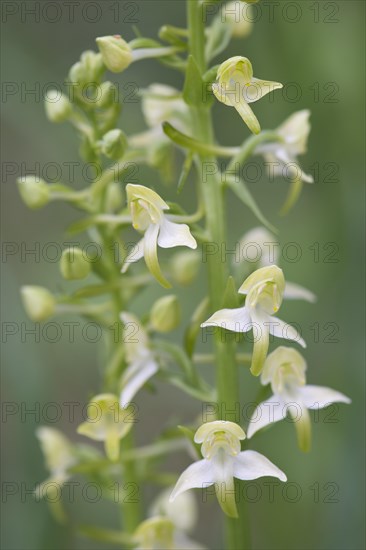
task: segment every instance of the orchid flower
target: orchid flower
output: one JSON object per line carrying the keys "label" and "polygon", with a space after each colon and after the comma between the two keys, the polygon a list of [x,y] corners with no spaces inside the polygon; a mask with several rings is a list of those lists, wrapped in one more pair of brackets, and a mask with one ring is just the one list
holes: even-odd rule
{"label": "orchid flower", "polygon": [[96,441],[104,441],[106,453],[111,462],[118,460],[120,451],[119,447],[120,441],[130,430],[134,421],[133,413],[129,410],[120,408],[118,398],[112,394],[99,394],[90,401],[87,408],[88,420],[79,425],[77,432]]}
{"label": "orchid flower", "polygon": [[167,517],[161,516],[156,516],[146,520],[140,524],[133,535],[133,539],[137,544],[136,550],[199,550],[205,548],[189,538],[182,532],[177,529],[172,520]]}
{"label": "orchid flower", "polygon": [[234,309],[223,309],[216,312],[206,321],[200,327],[217,326],[233,332],[246,332],[256,328],[251,368],[252,375],[258,376],[262,369],[268,351],[270,334],[274,336],[298,342],[301,346],[306,347],[305,343],[296,329],[272,315],[277,312],[281,305],[285,288],[285,280],[282,270],[275,265],[256,270],[247,278],[239,289],[239,293],[246,295],[245,306]]}
{"label": "orchid flower", "polygon": [[137,230],[144,232],[143,238],[139,241],[128,255],[125,262],[122,272],[126,272],[131,262],[135,262],[144,257],[147,267],[162,286],[167,287],[171,286],[162,273],[159,264],[157,254],[157,246],[164,248],[170,248],[178,246],[186,246],[193,249],[197,248],[197,242],[191,234],[189,228],[186,224],[172,223],[164,212],[170,208],[163,199],[154,191],[146,187],[139,185],[128,184],[126,188],[128,201],[132,217],[133,227]]}
{"label": "orchid flower", "polygon": [[283,168],[287,167],[294,172],[296,178],[308,183],[314,183],[313,177],[304,173],[297,164],[297,159],[298,155],[306,154],[307,148],[307,142],[311,127],[309,122],[310,110],[302,110],[292,114],[281,126],[277,128],[276,132],[282,139],[283,141],[263,143],[257,146],[254,153],[263,155],[267,163],[271,166],[273,166],[272,175],[282,175]]}
{"label": "orchid flower", "polygon": [[261,80],[253,77],[253,71],[251,62],[246,57],[236,56],[227,60],[219,66],[217,74],[217,82],[212,85],[213,92],[218,100],[228,106],[235,107],[241,117],[252,133],[259,134],[261,130],[260,125],[249,104],[258,100],[276,89],[283,88],[282,84],[275,82]]}
{"label": "orchid flower", "polygon": [[157,168],[161,165],[161,161],[165,154],[171,150],[172,144],[171,140],[167,137],[162,128],[163,122],[168,121],[177,129],[183,133],[190,134],[190,114],[189,109],[183,100],[180,92],[174,88],[163,84],[155,83],[142,91],[142,110],[148,129],[142,132],[129,137],[129,145],[134,148],[138,149],[142,149],[144,155],[150,165]]}
{"label": "orchid flower", "polygon": [[202,444],[201,451],[204,458],[190,465],[181,475],[170,497],[171,503],[182,493],[193,488],[204,488],[214,485],[218,500],[223,511],[230,517],[238,517],[234,489],[234,478],[242,480],[251,480],[266,476],[273,476],[283,481],[287,479],[284,473],[265,457],[259,453],[251,450],[241,452],[241,440],[245,439],[245,433],[239,425],[228,421],[214,421],[203,424],[197,431],[194,437],[194,442]]}
{"label": "orchid flower", "polygon": [[252,437],[260,429],[268,425],[284,419],[288,413],[292,418],[297,431],[299,447],[304,451],[310,450],[311,430],[310,416],[308,410],[324,408],[333,403],[341,402],[350,404],[351,400],[343,394],[327,387],[307,385],[305,374],[307,366],[305,360],[301,354],[293,348],[281,346],[269,354],[265,362],[261,377],[262,385],[271,384],[273,395],[267,400],[259,404],[254,412],[248,428],[248,438]]}
{"label": "orchid flower", "polygon": [[[127,364],[127,369],[122,373],[121,383],[120,406],[124,409],[130,404],[137,393],[143,386],[159,369],[152,352],[149,347],[149,338],[144,328],[136,316],[126,312],[122,312],[120,316],[124,326],[124,335],[123,339],[125,348],[125,356]],[[136,338],[132,336],[129,328],[133,325]]]}
{"label": "orchid flower", "polygon": [[73,451],[73,447],[70,441],[58,430],[53,428],[42,426],[36,430],[36,434],[40,442],[41,448],[45,458],[46,466],[50,473],[50,477],[46,480],[37,486],[35,492],[39,499],[47,494],[47,486],[59,488],[71,477],[67,470],[75,464],[77,460]]}
{"label": "orchid flower", "polygon": [[[235,259],[240,265],[246,264],[246,267],[260,268],[279,264],[280,254],[279,243],[274,235],[264,227],[256,227],[249,231],[243,236],[238,244]],[[283,295],[284,299],[294,300],[298,299],[307,301],[311,303],[316,302],[316,295],[311,291],[296,283],[286,281],[285,288]]]}
{"label": "orchid flower", "polygon": [[[193,528],[196,522],[198,512],[196,500],[192,494],[188,492],[183,493],[176,498],[173,503],[169,501],[172,488],[168,488],[159,494],[150,507],[150,513],[151,519],[141,525],[139,529],[141,533],[141,526],[143,531],[148,527],[155,540],[156,546],[153,548],[168,548],[167,546],[157,545],[158,541],[162,545],[162,541],[157,540],[156,535],[156,531],[154,534],[154,527],[166,525],[166,532],[173,531],[173,545],[168,547],[170,548],[185,549],[203,549],[204,547],[198,543],[189,539],[187,535]],[[163,519],[168,520],[163,523]]]}

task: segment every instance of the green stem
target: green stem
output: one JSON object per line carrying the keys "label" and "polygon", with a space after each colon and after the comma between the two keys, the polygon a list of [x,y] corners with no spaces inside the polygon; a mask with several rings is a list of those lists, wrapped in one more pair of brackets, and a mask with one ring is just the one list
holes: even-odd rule
{"label": "green stem", "polygon": [[[210,236],[211,246],[207,251],[208,281],[210,304],[213,312],[221,308],[224,294],[229,273],[227,265],[222,261],[221,248],[226,242],[226,228],[223,189],[218,173],[216,157],[203,155],[200,156],[202,174],[209,172],[212,174],[201,178],[203,196],[206,209],[206,229]],[[215,351],[217,375],[218,404],[221,418],[233,420],[233,413],[239,400],[239,385],[238,370],[235,357],[235,341],[231,338],[224,339],[224,333],[218,329],[215,338]],[[187,7],[190,51],[203,75],[207,69],[205,59],[205,35],[203,5],[199,0],[187,0]],[[248,536],[249,530],[247,517],[243,509],[244,502],[240,501],[238,508],[239,514],[239,519],[226,518],[226,532],[227,542],[225,547],[234,550],[249,548]],[[202,103],[198,108],[192,107],[192,118],[195,122],[195,136],[204,143],[213,144],[214,140],[212,122],[210,111],[207,105]],[[206,163],[210,163],[214,169],[203,172]]]}

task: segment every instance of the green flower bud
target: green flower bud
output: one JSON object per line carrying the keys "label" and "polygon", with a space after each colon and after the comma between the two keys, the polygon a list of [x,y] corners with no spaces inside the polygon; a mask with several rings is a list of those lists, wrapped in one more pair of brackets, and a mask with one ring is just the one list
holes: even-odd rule
{"label": "green flower bud", "polygon": [[113,160],[118,160],[123,157],[125,151],[127,146],[127,139],[124,133],[119,129],[115,129],[109,131],[103,136],[101,144],[101,149],[104,155]]}
{"label": "green flower bud", "polygon": [[169,332],[175,329],[179,325],[181,316],[181,309],[177,297],[174,295],[168,295],[157,300],[154,304],[151,311],[150,320],[152,328],[156,331],[163,333]]}
{"label": "green flower bud", "polygon": [[109,185],[106,193],[105,202],[105,207],[107,212],[115,212],[121,209],[125,202],[124,194],[122,191],[121,185],[117,182],[113,182],[113,183]]}
{"label": "green flower bud", "polygon": [[97,44],[102,56],[103,61],[106,66],[111,72],[118,73],[123,71],[131,64],[133,59],[132,54],[132,50],[125,40],[124,41],[120,35],[116,35],[112,36],[108,36],[100,37],[96,39]]}
{"label": "green flower bud", "polygon": [[56,301],[51,293],[46,288],[38,286],[23,286],[21,289],[21,296],[24,308],[27,314],[32,321],[37,322],[43,321],[51,317],[55,312]]}
{"label": "green flower bud", "polygon": [[89,274],[91,270],[91,264],[85,256],[80,248],[71,247],[63,251],[60,261],[60,270],[63,277],[67,280],[75,280],[82,279],[86,278]]}
{"label": "green flower bud", "polygon": [[45,181],[36,177],[37,176],[28,175],[17,179],[17,184],[20,195],[22,199],[27,206],[32,209],[37,209],[41,208],[49,202],[50,198],[50,192],[49,187]]}
{"label": "green flower bud", "polygon": [[69,77],[71,82],[76,83],[83,85],[92,82],[98,82],[100,78],[103,73],[104,67],[103,60],[101,54],[93,51],[85,51],[81,56],[80,60],[72,66],[69,72]]}
{"label": "green flower bud", "polygon": [[50,90],[45,98],[45,106],[46,114],[48,118],[51,122],[59,123],[64,121],[68,119],[72,114],[72,105],[68,98],[58,90],[54,89],[55,90]]}
{"label": "green flower bud", "polygon": [[172,276],[177,283],[183,286],[188,286],[195,279],[198,273],[200,267],[201,259],[200,254],[196,251],[182,251],[176,253],[173,257],[171,261],[171,268]]}
{"label": "green flower bud", "polygon": [[94,105],[99,108],[104,108],[108,107],[112,104],[118,102],[118,93],[116,88],[114,84],[110,81],[106,81],[101,84],[99,89],[98,97]]}

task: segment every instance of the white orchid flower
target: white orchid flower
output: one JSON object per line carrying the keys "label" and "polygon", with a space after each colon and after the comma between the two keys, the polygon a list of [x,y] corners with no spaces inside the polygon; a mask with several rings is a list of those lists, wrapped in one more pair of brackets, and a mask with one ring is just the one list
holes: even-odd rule
{"label": "white orchid flower", "polygon": [[157,254],[157,246],[164,248],[172,248],[178,246],[186,246],[193,249],[197,248],[197,242],[191,234],[188,225],[171,222],[165,213],[169,208],[165,201],[154,191],[146,187],[139,185],[128,184],[126,188],[128,202],[132,217],[133,227],[137,230],[144,232],[144,237],[139,241],[128,255],[125,262],[122,272],[126,272],[130,264],[137,261],[143,257],[149,270],[163,287],[167,287],[171,286],[162,273],[159,264]]}
{"label": "white orchid flower", "polygon": [[239,289],[239,293],[246,295],[245,306],[234,309],[223,309],[216,312],[206,321],[200,327],[217,326],[235,332],[247,332],[254,329],[254,343],[251,370],[253,375],[258,376],[262,369],[268,351],[270,334],[277,337],[295,341],[305,348],[307,346],[296,329],[272,315],[277,312],[281,305],[285,288],[285,279],[282,271],[276,264],[256,270],[247,278]]}
{"label": "white orchid flower", "polygon": [[129,138],[129,142],[132,147],[139,148],[147,148],[147,154],[151,156],[150,161],[153,163],[155,152],[165,145],[171,145],[171,141],[164,133],[162,127],[163,122],[168,121],[176,128],[183,133],[189,133],[190,123],[190,113],[188,107],[183,100],[180,92],[173,87],[158,83],[154,83],[142,91],[142,110],[146,123],[149,128],[147,131],[134,135]]}
{"label": "white orchid flower", "polygon": [[200,544],[188,538],[186,534],[178,529],[176,527],[172,520],[167,517],[161,516],[157,516],[146,520],[140,524],[133,535],[133,539],[137,544],[136,550],[196,550],[205,549]]}
{"label": "white orchid flower", "polygon": [[[123,339],[125,350],[125,355],[127,366],[121,377],[120,407],[125,408],[130,404],[137,393],[144,385],[159,369],[149,345],[149,338],[144,328],[136,316],[126,312],[121,312],[120,317],[124,325],[124,332]],[[133,326],[133,331],[130,330]]]}
{"label": "white orchid flower", "polygon": [[261,377],[262,385],[271,384],[273,395],[267,400],[259,404],[254,412],[248,428],[248,438],[252,437],[259,429],[283,419],[289,414],[293,421],[297,430],[299,447],[305,451],[309,450],[311,439],[311,425],[308,409],[317,409],[324,408],[333,403],[341,402],[350,404],[351,400],[343,394],[327,387],[307,385],[305,374],[307,366],[305,360],[301,354],[293,348],[281,346],[269,354],[265,362]]}
{"label": "white orchid flower", "polygon": [[90,401],[87,408],[88,420],[79,425],[77,432],[94,440],[104,442],[106,454],[111,461],[117,461],[120,453],[120,440],[127,435],[135,421],[133,411],[120,407],[118,398],[112,394],[99,394]]}
{"label": "white orchid flower", "polygon": [[245,433],[239,425],[229,421],[213,421],[202,425],[195,434],[194,441],[202,444],[201,451],[204,458],[190,465],[181,475],[170,497],[171,503],[182,493],[193,488],[204,488],[214,485],[217,497],[221,507],[226,514],[232,517],[237,517],[237,511],[234,490],[234,478],[242,480],[251,480],[266,476],[276,477],[282,481],[287,479],[284,473],[265,457],[259,453],[251,450],[241,452],[241,440],[245,439]]}
{"label": "white orchid flower", "polygon": [[[237,246],[237,252],[234,260],[241,265],[244,263],[247,267],[258,268],[266,267],[272,265],[278,265],[280,258],[280,244],[274,235],[264,227],[259,226],[249,231],[242,237]],[[284,299],[288,299],[292,300],[298,299],[307,301],[311,303],[316,302],[316,295],[311,291],[296,283],[286,281],[285,288],[283,295]]]}
{"label": "white orchid flower", "polygon": [[49,494],[48,490],[53,488],[57,490],[72,476],[68,473],[68,469],[75,464],[77,460],[73,451],[73,447],[70,441],[58,429],[42,426],[36,430],[36,435],[40,442],[41,447],[45,460],[46,466],[50,473],[50,477],[36,487],[35,493],[39,499]]}
{"label": "white orchid flower", "polygon": [[251,62],[246,57],[236,56],[227,60],[219,66],[217,74],[217,82],[212,85],[213,92],[218,100],[228,106],[235,107],[241,117],[245,123],[254,134],[259,134],[261,130],[260,125],[249,104],[258,100],[276,89],[281,89],[283,85],[276,82],[261,80],[253,77],[253,71]]}
{"label": "white orchid flower", "polygon": [[154,501],[150,509],[150,516],[161,516],[168,517],[180,531],[189,532],[194,528],[198,515],[197,503],[193,494],[189,492],[182,493],[172,502],[169,501],[173,486],[161,492]]}
{"label": "white orchid flower", "polygon": [[269,166],[268,167],[272,176],[279,175],[283,175],[283,169],[286,168],[293,173],[293,177],[308,183],[314,183],[313,177],[304,173],[298,165],[297,160],[298,156],[306,153],[308,137],[311,129],[309,118],[311,114],[309,110],[302,110],[292,114],[281,126],[277,128],[276,133],[282,138],[281,142],[259,144],[253,153],[263,155]]}

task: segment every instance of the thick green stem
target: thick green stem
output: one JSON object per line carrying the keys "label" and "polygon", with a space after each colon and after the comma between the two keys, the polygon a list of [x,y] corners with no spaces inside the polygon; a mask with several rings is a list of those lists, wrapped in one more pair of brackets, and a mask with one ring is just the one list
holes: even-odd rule
{"label": "thick green stem", "polygon": [[[201,154],[200,158],[202,190],[206,213],[206,228],[211,241],[206,247],[204,256],[207,260],[209,294],[212,313],[223,306],[223,298],[229,273],[225,256],[226,234],[226,228],[223,186],[220,180],[218,165],[215,157]],[[219,416],[223,419],[239,421],[235,413],[239,400],[239,387],[238,370],[235,357],[235,340],[222,331],[217,329],[215,336],[215,354],[217,373],[217,381]],[[203,4],[198,0],[187,0],[187,5],[190,51],[203,75],[207,69],[204,55],[205,35]],[[227,518],[226,527],[226,548],[233,550],[242,550],[249,547],[248,536],[249,531],[247,517],[243,509],[244,503],[240,501],[238,506],[239,514],[239,519],[233,519]],[[192,118],[195,124],[195,136],[204,143],[213,144],[213,129],[210,111],[207,104],[202,103],[199,107],[192,107]]]}

